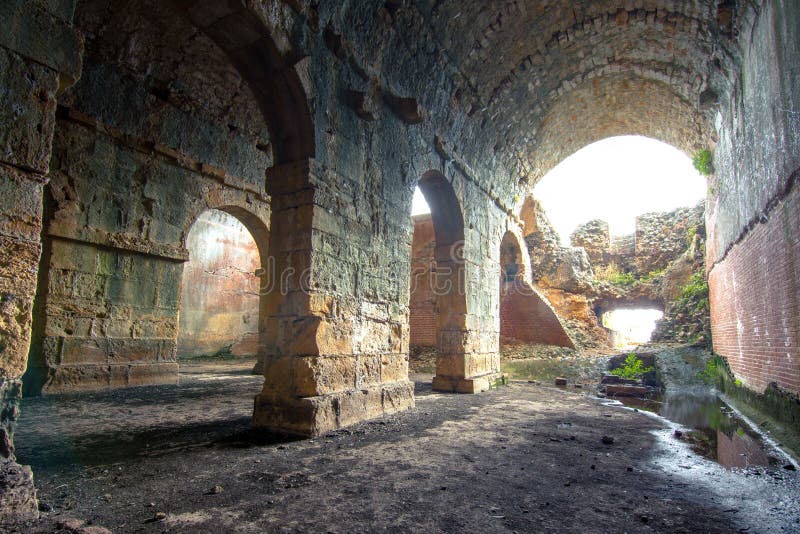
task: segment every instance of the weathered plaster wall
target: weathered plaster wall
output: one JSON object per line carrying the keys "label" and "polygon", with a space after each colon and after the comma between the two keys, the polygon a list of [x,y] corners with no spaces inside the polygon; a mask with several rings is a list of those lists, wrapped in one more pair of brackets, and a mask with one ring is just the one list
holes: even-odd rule
{"label": "weathered plaster wall", "polygon": [[715,173],[707,220],[709,235],[707,258],[711,299],[712,331],[716,351],[727,359],[734,373],[747,387],[760,392],[771,382],[800,395],[800,308],[798,228],[797,176],[800,172],[800,73],[800,13],[792,1],[770,0],[748,7],[738,40],[741,56],[741,72],[733,79],[729,99],[722,104],[717,120],[719,142],[714,152]]}
{"label": "weathered plaster wall", "polygon": [[190,258],[183,268],[177,354],[179,358],[211,354],[226,351],[235,356],[254,356],[258,351],[260,277],[255,272],[262,267],[256,243],[245,226],[233,216],[218,210],[210,210],[200,215],[188,234],[186,245]]}

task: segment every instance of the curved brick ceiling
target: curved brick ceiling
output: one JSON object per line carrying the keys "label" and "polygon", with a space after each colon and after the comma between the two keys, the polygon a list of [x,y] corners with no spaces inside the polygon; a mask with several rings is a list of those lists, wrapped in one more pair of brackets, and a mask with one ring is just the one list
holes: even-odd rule
{"label": "curved brick ceiling", "polygon": [[[584,145],[607,136],[628,133],[648,134],[688,151],[702,145],[704,133],[711,129],[702,125],[701,101],[714,94],[708,87],[720,76],[717,41],[717,1],[626,0],[588,1],[541,0],[537,1],[516,0],[460,2],[419,2],[418,7],[430,19],[435,36],[466,81],[462,99],[470,115],[483,117],[472,133],[477,134],[490,124],[497,138],[494,150],[506,152],[519,176],[533,183],[562,159]],[[559,113],[583,114],[565,123]],[[552,149],[558,149],[558,158],[552,158]],[[579,135],[574,135],[573,128],[581,128]],[[584,106],[576,106],[574,100],[581,100]],[[561,126],[554,132],[553,123]]]}

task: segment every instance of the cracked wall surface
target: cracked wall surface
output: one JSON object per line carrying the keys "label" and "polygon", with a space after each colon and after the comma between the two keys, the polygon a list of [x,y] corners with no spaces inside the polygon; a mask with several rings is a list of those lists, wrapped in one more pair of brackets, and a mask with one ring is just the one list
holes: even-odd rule
{"label": "cracked wall surface", "polygon": [[[0,5],[8,31],[0,33],[0,80],[5,97],[0,102],[0,259],[0,374],[5,434],[13,428],[13,410],[32,335],[28,382],[59,390],[175,381],[180,282],[188,230],[202,211],[217,207],[237,217],[252,233],[264,258],[267,291],[259,301],[260,365],[266,380],[255,404],[254,424],[309,436],[414,405],[413,388],[407,377],[413,188],[426,182],[449,192],[445,221],[460,221],[458,238],[448,242],[452,280],[463,292],[453,294],[437,343],[446,354],[437,387],[450,391],[481,391],[499,374],[500,243],[506,231],[521,232],[520,210],[534,183],[564,156],[601,137],[633,132],[659,138],[687,152],[713,147],[716,159],[707,219],[713,329],[721,340],[743,316],[754,318],[722,352],[737,375],[753,390],[772,380],[797,394],[797,255],[794,234],[797,159],[798,9],[789,1],[626,0],[444,2],[428,0],[392,2],[278,0],[134,2],[10,0]],[[531,258],[538,259],[559,265],[559,280],[577,288],[585,283],[584,258],[524,229]],[[554,286],[545,295],[556,310],[580,309],[589,321],[593,310]],[[766,310],[758,299],[725,287],[736,278],[758,296],[775,287],[782,306]],[[762,244],[759,224],[784,245],[763,250],[767,261],[753,259]],[[782,342],[782,363],[764,354]],[[754,335],[770,322],[770,337]]]}

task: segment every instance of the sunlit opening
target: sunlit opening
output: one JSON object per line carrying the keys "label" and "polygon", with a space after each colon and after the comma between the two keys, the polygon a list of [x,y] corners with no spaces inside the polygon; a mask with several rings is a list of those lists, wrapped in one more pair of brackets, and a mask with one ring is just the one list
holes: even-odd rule
{"label": "sunlit opening", "polygon": [[705,197],[707,187],[705,179],[695,170],[689,157],[678,149],[659,141],[639,136],[622,136],[605,139],[587,146],[567,158],[544,177],[534,189],[534,195],[540,202],[565,245],[569,245],[569,236],[579,225],[594,219],[607,221],[612,235],[632,234],[635,230],[635,217],[644,213],[670,211],[680,207],[694,206]]}
{"label": "sunlit opening", "polygon": [[613,331],[613,345],[618,348],[625,348],[649,342],[656,325],[656,321],[663,317],[663,312],[655,309],[618,309],[607,312],[602,315],[602,325]]}
{"label": "sunlit opening", "polygon": [[419,187],[416,187],[415,189],[412,206],[412,216],[415,215],[429,214],[431,211]]}

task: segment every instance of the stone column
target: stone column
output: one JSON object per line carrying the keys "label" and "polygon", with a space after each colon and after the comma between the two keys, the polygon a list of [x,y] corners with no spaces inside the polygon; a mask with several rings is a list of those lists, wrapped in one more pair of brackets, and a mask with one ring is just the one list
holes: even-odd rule
{"label": "stone column", "polygon": [[[464,393],[479,393],[504,382],[505,378],[500,372],[498,345],[499,339],[495,318],[496,312],[490,311],[499,291],[495,273],[488,278],[478,262],[470,262],[464,256],[472,251],[466,249],[465,242],[458,242],[448,245],[436,246],[436,309],[438,328],[436,374],[432,386],[436,391]],[[468,311],[471,305],[473,312]]]}
{"label": "stone column", "polygon": [[0,3],[0,19],[4,23],[0,35],[0,151],[0,523],[39,516],[31,468],[15,464],[13,432],[19,413],[18,403],[21,396],[21,377],[25,369],[31,334],[33,302],[36,290],[38,266],[41,252],[42,208],[42,190],[47,178],[55,116],[57,91],[75,80],[81,71],[81,44],[71,25],[74,2],[34,2],[26,0],[10,0]]}
{"label": "stone column", "polygon": [[[402,346],[404,321],[389,312],[365,311],[356,308],[355,289],[343,283],[338,286],[331,280],[344,280],[338,258],[321,250],[329,236],[343,233],[340,219],[325,202],[330,199],[322,190],[313,160],[285,164],[270,170],[267,180],[272,209],[265,308],[267,312],[263,391],[255,398],[253,425],[305,436],[314,436],[367,419],[414,406],[413,385],[408,379],[407,348]],[[355,258],[341,258],[342,264],[352,263]],[[370,266],[358,266],[366,274]]]}

